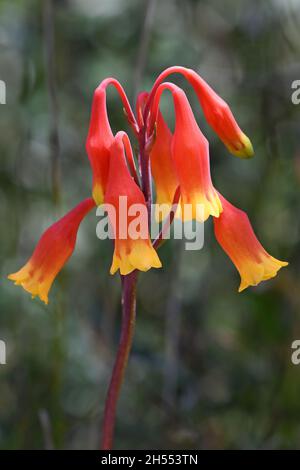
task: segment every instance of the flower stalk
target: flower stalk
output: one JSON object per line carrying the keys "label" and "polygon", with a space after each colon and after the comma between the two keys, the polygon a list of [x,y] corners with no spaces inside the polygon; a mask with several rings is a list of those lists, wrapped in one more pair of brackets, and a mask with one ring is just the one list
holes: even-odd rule
{"label": "flower stalk", "polygon": [[136,271],[122,277],[122,323],[120,340],[117,354],[106,399],[103,424],[101,448],[104,450],[112,450],[117,405],[124,376],[132,343],[135,324],[136,312],[136,293],[137,271]]}

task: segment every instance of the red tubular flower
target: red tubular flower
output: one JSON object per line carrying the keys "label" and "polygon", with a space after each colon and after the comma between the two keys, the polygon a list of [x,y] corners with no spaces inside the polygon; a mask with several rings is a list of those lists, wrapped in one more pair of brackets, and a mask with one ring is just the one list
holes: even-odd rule
{"label": "red tubular flower", "polygon": [[[163,83],[158,89],[154,99],[151,118],[155,120],[155,114],[162,91],[167,88],[172,92],[175,109],[175,129],[172,142],[172,147],[173,161],[180,187],[181,199],[181,215],[184,220],[188,220],[195,219],[201,222],[205,221],[211,214],[217,218],[222,210],[222,207],[218,195],[212,184],[210,172],[209,155],[209,149],[208,142],[200,130],[195,119],[191,108],[184,92],[178,87],[170,83]],[[191,206],[191,212],[187,210],[186,204]],[[202,212],[197,210],[202,207]]]}
{"label": "red tubular flower", "polygon": [[254,154],[253,148],[250,140],[242,131],[238,125],[228,105],[196,72],[191,69],[179,66],[173,66],[163,71],[156,80],[150,94],[145,109],[145,114],[147,115],[152,100],[159,86],[165,78],[174,73],[180,73],[188,80],[193,87],[198,97],[207,121],[232,154],[241,158],[251,158]]}
{"label": "red tubular flower", "polygon": [[223,249],[227,254],[235,265],[241,277],[241,283],[239,289],[239,293],[249,286],[254,286],[258,284],[262,281],[267,280],[275,276],[280,269],[288,264],[287,262],[279,261],[267,253],[256,237],[246,213],[230,204],[223,196],[219,195],[223,206],[223,211],[219,218],[214,218],[214,226],[216,238]]}
{"label": "red tubular flower", "polygon": [[156,202],[157,206],[156,217],[159,220],[164,219],[169,213],[173,203],[175,192],[178,186],[178,180],[176,174],[172,157],[171,146],[172,148],[172,134],[167,125],[160,111],[159,110],[156,125],[156,134],[155,141],[150,154],[152,174],[155,184],[157,197]]}
{"label": "red tubular flower", "polygon": [[103,204],[109,169],[109,158],[110,154],[109,150],[114,138],[108,119],[106,103],[106,90],[107,86],[112,85],[116,88],[122,100],[124,107],[124,112],[136,135],[138,132],[138,127],[125,92],[119,82],[113,78],[107,78],[100,83],[94,93],[89,130],[86,142],[86,150],[89,158],[93,173],[92,194],[96,204],[99,205]]}
{"label": "red tubular flower", "polygon": [[206,120],[226,146],[231,153],[236,156],[242,158],[251,158],[254,154],[253,148],[250,140],[242,131],[238,125],[227,103],[196,73],[192,70],[189,70],[187,74],[188,79],[194,88],[202,107]]}
{"label": "red tubular flower", "polygon": [[8,276],[9,279],[15,281],[15,284],[20,285],[27,291],[32,294],[32,297],[39,296],[41,300],[48,304],[48,293],[55,278],[69,258],[73,252],[75,246],[78,229],[82,220],[86,215],[95,205],[94,200],[88,197],[45,231],[41,237],[30,259],[19,271]]}
{"label": "red tubular flower", "polygon": [[[115,237],[115,247],[112,265],[110,271],[113,275],[119,268],[121,275],[126,275],[137,269],[143,271],[147,271],[152,267],[157,268],[161,267],[161,263],[157,254],[151,243],[149,236],[146,205],[144,195],[131,176],[127,166],[124,150],[123,140],[125,133],[118,132],[111,147],[111,153],[109,174],[105,198],[105,203],[114,206],[116,213],[115,221],[108,212]],[[126,198],[127,208],[129,208],[136,204],[145,209],[144,223],[146,227],[146,234],[141,233],[137,238],[133,239],[130,233],[130,227],[137,214],[130,215],[128,210],[125,215],[120,206],[122,197]],[[122,216],[123,221],[119,220]]]}
{"label": "red tubular flower", "polygon": [[112,133],[107,114],[106,103],[106,91],[102,84],[95,90],[92,106],[91,116],[89,129],[86,144],[86,149],[92,169],[93,176],[92,189],[92,193],[94,200],[97,205],[103,204],[109,169],[109,158],[110,154],[109,150],[114,138]]}

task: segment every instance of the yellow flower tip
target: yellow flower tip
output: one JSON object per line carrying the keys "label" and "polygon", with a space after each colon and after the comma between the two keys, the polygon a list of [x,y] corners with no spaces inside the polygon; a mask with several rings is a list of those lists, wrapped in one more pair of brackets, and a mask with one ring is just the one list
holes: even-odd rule
{"label": "yellow flower tip", "polygon": [[152,246],[149,241],[142,240],[135,241],[132,249],[128,256],[129,263],[137,269],[145,272],[152,268],[160,268],[162,265],[156,251]]}
{"label": "yellow flower tip", "polygon": [[196,193],[189,199],[181,198],[175,217],[182,220],[184,222],[188,222],[194,220],[200,223],[203,223],[211,216],[218,218],[223,210],[221,202],[217,192],[214,190],[206,194],[202,193]]}
{"label": "yellow flower tip", "polygon": [[213,204],[212,202],[213,208],[211,215],[214,217],[219,218],[219,217],[223,211],[222,203],[221,202],[219,197],[216,191],[212,197]]}
{"label": "yellow flower tip", "polygon": [[49,303],[48,296],[42,293],[32,293],[25,287],[27,286],[22,285],[22,286],[24,289],[26,291],[30,293],[31,293],[31,299],[34,300],[37,296],[46,306]]}
{"label": "yellow flower tip", "polygon": [[149,240],[131,240],[131,247],[130,252],[123,248],[118,254],[114,253],[113,260],[110,270],[110,274],[115,274],[119,270],[122,275],[126,275],[129,274],[136,269],[145,272],[152,268],[161,268],[162,266],[161,262],[155,250],[151,245]]}
{"label": "yellow flower tip", "polygon": [[281,268],[286,266],[290,263],[283,261],[278,260],[270,256],[266,256],[262,263],[256,264],[258,263],[253,264],[248,270],[241,273],[241,282],[238,291],[239,293],[243,291],[247,288],[251,286],[257,286],[260,282],[268,280],[275,277]]}
{"label": "yellow flower tip", "polygon": [[242,159],[249,159],[253,157],[254,155],[254,150],[252,144],[250,140],[246,135],[242,133],[239,140],[233,144],[231,143],[225,143],[228,149],[233,155]]}
{"label": "yellow flower tip", "polygon": [[115,274],[118,269],[119,268],[117,268],[112,264],[111,268],[110,269],[110,274],[113,275]]}
{"label": "yellow flower tip", "polygon": [[103,204],[104,202],[104,193],[102,188],[100,184],[95,184],[93,187],[92,196],[97,206],[99,206]]}
{"label": "yellow flower tip", "polygon": [[29,274],[30,270],[30,266],[25,265],[21,270],[15,273],[10,274],[6,277],[10,280],[14,281],[14,285],[21,286],[27,293],[31,294],[31,298],[39,297],[41,301],[43,301],[47,306],[49,302],[48,297],[49,286],[44,284],[44,285],[37,281],[36,281],[34,277]]}
{"label": "yellow flower tip", "polygon": [[284,267],[289,265],[289,262],[283,261],[279,261],[278,259],[278,261],[281,265],[281,267]]}
{"label": "yellow flower tip", "polygon": [[129,258],[130,257],[126,254],[118,255],[114,252],[112,264],[110,270],[110,274],[113,275],[119,270],[121,275],[126,275],[131,273],[136,268],[130,263]]}
{"label": "yellow flower tip", "polygon": [[44,302],[46,306],[47,305],[49,304],[48,296],[39,295],[40,300]]}

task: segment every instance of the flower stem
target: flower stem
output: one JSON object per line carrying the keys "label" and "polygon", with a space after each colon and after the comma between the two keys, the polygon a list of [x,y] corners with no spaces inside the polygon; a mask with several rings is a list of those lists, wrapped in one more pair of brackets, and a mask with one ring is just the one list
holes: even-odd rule
{"label": "flower stem", "polygon": [[151,175],[150,156],[146,149],[146,128],[144,128],[140,135],[139,142],[139,159],[141,175],[142,190],[144,194],[145,198],[148,215],[148,222],[149,232],[151,229],[151,216],[152,196],[151,179]]}
{"label": "flower stem", "polygon": [[120,340],[116,359],[107,395],[105,406],[101,447],[104,450],[111,450],[113,443],[117,404],[124,377],[132,342],[135,324],[136,310],[136,294],[137,272],[136,270],[131,273],[122,277],[122,324]]}

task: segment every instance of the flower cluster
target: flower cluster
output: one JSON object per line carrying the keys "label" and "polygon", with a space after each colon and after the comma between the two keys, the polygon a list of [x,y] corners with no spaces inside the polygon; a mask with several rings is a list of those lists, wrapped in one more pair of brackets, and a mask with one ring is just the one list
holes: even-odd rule
{"label": "flower cluster", "polygon": [[[194,219],[203,222],[213,216],[216,239],[235,265],[241,277],[240,290],[275,276],[279,269],[288,264],[274,258],[266,252],[256,237],[246,214],[229,203],[215,188],[212,182],[210,171],[209,144],[198,126],[185,92],[177,86],[164,80],[172,73],[182,73],[195,90],[206,120],[232,154],[240,158],[251,158],[253,154],[251,142],[238,125],[227,103],[193,70],[182,67],[171,67],[160,74],[149,93],[143,91],[138,95],[135,116],[120,82],[113,78],[106,78],[95,90],[93,99],[90,124],[87,138],[86,147],[92,171],[92,196],[78,205],[43,234],[28,262],[16,273],[9,275],[9,279],[20,285],[34,296],[38,296],[48,304],[48,293],[55,278],[73,252],[80,222],[93,207],[104,203],[113,205],[119,214],[120,198],[126,196],[129,205],[142,204],[148,211],[148,230],[151,222],[152,176],[155,185],[157,204],[169,208],[167,212],[159,211],[157,216],[164,220],[174,205],[179,204],[175,215],[184,221]],[[122,238],[118,232],[118,219],[113,224],[115,243],[111,274],[119,270],[122,276],[137,270],[144,271],[162,266],[156,251],[157,243],[152,242],[150,236],[133,238],[128,235]],[[139,152],[136,163],[128,135],[123,130],[114,135],[111,129],[107,113],[106,90],[109,85],[113,85],[119,93],[122,100],[126,117],[138,141]],[[174,104],[175,120],[175,131],[171,132],[160,111],[160,98],[164,90],[171,92]],[[132,217],[128,212],[127,216],[127,227]],[[186,204],[192,207],[192,211],[185,211]],[[196,211],[199,204],[204,209],[200,212]]]}

